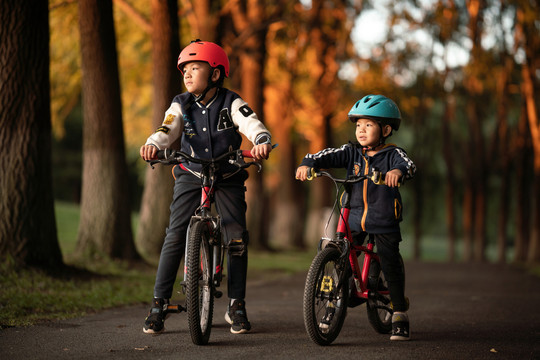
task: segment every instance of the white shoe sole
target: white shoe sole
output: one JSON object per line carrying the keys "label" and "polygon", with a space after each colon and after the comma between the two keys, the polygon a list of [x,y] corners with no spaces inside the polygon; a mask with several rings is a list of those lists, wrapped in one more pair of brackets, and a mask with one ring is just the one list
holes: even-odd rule
{"label": "white shoe sole", "polygon": [[[232,326],[231,326],[230,331],[231,333],[236,334],[241,334],[246,333],[250,330],[244,329],[242,329],[237,331],[233,330]],[[224,320],[231,325],[234,323],[233,322],[230,317],[227,310],[227,312],[225,313]]]}
{"label": "white shoe sole", "polygon": [[161,331],[157,332],[152,329],[145,329],[143,326],[143,332],[147,334],[160,334],[164,332],[165,330],[165,329],[164,327]]}

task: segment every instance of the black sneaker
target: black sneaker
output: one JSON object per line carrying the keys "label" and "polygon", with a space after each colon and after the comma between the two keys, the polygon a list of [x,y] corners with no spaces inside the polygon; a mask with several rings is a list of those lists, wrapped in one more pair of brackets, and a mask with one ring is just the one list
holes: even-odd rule
{"label": "black sneaker", "polygon": [[409,321],[408,317],[406,313],[394,313],[392,317],[392,334],[389,340],[396,340],[401,341],[405,340],[410,340]]}
{"label": "black sneaker", "polygon": [[156,334],[164,332],[164,326],[165,316],[164,311],[166,308],[169,301],[161,298],[154,298],[152,302],[152,306],[147,317],[146,316],[145,323],[143,329],[144,333]]}
{"label": "black sneaker", "polygon": [[242,300],[234,300],[233,304],[229,305],[225,315],[225,319],[228,323],[232,325],[230,331],[234,334],[239,334],[248,332],[251,328],[250,322],[248,320],[246,311],[245,306],[245,302]]}
{"label": "black sneaker", "polygon": [[323,333],[327,333],[328,332],[334,316],[336,308],[332,306],[328,306],[326,309],[326,312],[321,321],[319,324],[319,327]]}

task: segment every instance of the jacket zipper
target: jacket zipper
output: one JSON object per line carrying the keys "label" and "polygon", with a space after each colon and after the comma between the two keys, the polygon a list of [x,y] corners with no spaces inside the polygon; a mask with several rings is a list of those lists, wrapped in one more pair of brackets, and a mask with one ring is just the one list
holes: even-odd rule
{"label": "jacket zipper", "polygon": [[[363,193],[364,211],[362,216],[361,225],[363,231],[365,232],[366,228],[365,224],[367,216],[368,209],[367,194],[368,180],[363,181]],[[369,171],[369,164],[368,159],[364,156],[365,166],[364,175],[368,175]]]}

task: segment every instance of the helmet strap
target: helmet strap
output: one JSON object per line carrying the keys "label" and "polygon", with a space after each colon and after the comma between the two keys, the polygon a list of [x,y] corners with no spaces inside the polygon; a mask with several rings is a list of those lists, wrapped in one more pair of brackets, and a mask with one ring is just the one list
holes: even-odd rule
{"label": "helmet strap", "polygon": [[386,136],[383,135],[384,129],[383,131],[383,126],[378,122],[376,123],[378,123],[381,130],[381,133],[379,139],[379,143],[375,146],[363,146],[363,150],[366,151],[371,151],[375,150],[382,145],[384,145],[386,140],[390,135]]}

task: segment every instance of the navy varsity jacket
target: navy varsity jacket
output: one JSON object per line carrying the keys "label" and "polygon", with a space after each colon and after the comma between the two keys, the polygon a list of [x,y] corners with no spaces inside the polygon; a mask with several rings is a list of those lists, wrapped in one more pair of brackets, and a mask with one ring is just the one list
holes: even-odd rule
{"label": "navy varsity jacket", "polygon": [[[175,97],[165,115],[162,125],[146,140],[146,145],[153,145],[160,149],[168,148],[181,136],[181,150],[197,158],[208,159],[217,157],[231,150],[239,150],[242,142],[241,132],[254,144],[270,142],[271,138],[270,133],[258,118],[254,112],[242,98],[234,92],[224,88],[218,88],[216,95],[210,100],[206,106],[198,102],[191,102],[192,95],[188,92],[183,93]],[[200,170],[200,164],[185,163],[184,167],[189,171],[197,175]],[[221,169],[223,174],[233,173],[239,170],[235,165],[224,164]]]}
{"label": "navy varsity jacket", "polygon": [[[350,143],[337,148],[331,148],[325,149],[315,154],[307,154],[300,164],[318,169],[339,168],[347,168],[347,175],[368,174],[374,166],[384,174],[392,169],[399,169],[402,173],[405,180],[413,177],[416,171],[415,165],[408,157],[404,150],[392,144],[387,145],[373,156],[367,156],[360,145]],[[391,233],[400,231],[399,223],[402,219],[402,201],[398,188],[392,188],[375,184],[368,180],[353,185],[351,197],[351,221],[359,221],[358,228],[369,233]]]}

